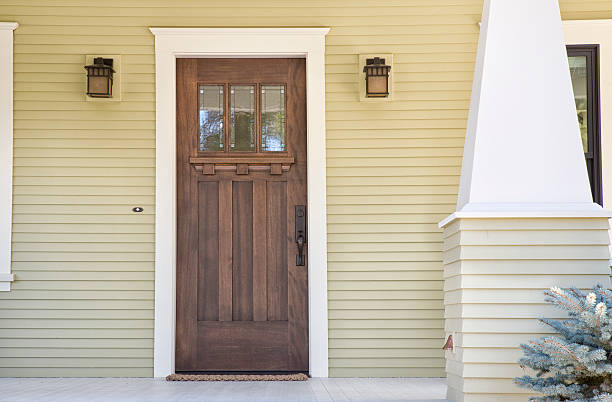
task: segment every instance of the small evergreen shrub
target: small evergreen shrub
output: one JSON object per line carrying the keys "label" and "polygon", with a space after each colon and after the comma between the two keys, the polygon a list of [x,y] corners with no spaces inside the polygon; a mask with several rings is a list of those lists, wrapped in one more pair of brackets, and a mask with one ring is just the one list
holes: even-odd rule
{"label": "small evergreen shrub", "polygon": [[540,320],[554,329],[560,335],[545,337],[520,346],[525,354],[519,361],[523,368],[528,367],[536,371],[536,376],[526,376],[515,378],[515,382],[520,386],[531,389],[545,395],[544,397],[531,398],[532,401],[612,401],[612,320],[610,314],[612,307],[612,292],[600,286],[596,286],[591,293],[585,294],[576,288],[568,289],[553,288],[545,292],[547,302],[568,312],[569,318],[564,320]]}

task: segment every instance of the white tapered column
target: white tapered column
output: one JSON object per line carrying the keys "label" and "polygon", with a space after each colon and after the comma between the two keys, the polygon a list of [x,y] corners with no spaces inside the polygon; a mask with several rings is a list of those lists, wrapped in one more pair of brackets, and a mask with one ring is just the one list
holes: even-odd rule
{"label": "white tapered column", "polygon": [[608,213],[592,201],[577,119],[559,9],[557,0],[485,0],[461,177],[460,189],[456,212],[439,225],[444,228],[445,249],[445,310],[447,335],[454,335],[455,351],[447,352],[448,397],[455,401],[526,400],[525,391],[515,386],[511,379],[523,373],[516,362],[520,355],[519,344],[539,336],[547,330],[536,321],[539,316],[560,315],[543,304],[542,290],[554,286],[589,287],[598,282],[609,284]]}

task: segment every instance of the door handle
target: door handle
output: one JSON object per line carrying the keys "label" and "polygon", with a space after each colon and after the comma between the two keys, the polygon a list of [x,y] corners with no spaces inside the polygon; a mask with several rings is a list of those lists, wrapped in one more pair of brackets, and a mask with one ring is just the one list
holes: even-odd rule
{"label": "door handle", "polygon": [[298,252],[296,260],[296,265],[299,266],[304,266],[305,264],[303,251],[304,247],[304,239],[302,235],[299,235],[296,241],[298,249]]}
{"label": "door handle", "polygon": [[295,208],[295,241],[297,245],[298,252],[296,258],[296,266],[305,266],[304,246],[307,242],[306,235],[306,209],[304,205],[296,205]]}

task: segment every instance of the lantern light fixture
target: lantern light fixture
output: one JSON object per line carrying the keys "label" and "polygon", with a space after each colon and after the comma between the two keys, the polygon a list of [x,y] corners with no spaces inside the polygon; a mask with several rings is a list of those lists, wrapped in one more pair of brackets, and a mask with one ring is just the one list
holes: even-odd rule
{"label": "lantern light fixture", "polygon": [[371,98],[381,98],[389,96],[389,73],[392,67],[385,64],[385,58],[375,57],[366,59],[366,64],[363,70],[365,74],[366,86],[366,97]]}
{"label": "lantern light fixture", "polygon": [[113,68],[113,59],[100,57],[95,57],[92,65],[88,65],[84,67],[87,71],[87,95],[96,98],[112,98],[113,76],[115,72]]}

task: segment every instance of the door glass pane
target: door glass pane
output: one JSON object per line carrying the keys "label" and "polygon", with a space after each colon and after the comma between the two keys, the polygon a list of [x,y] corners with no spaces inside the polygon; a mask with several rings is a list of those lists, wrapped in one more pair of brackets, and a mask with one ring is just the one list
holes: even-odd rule
{"label": "door glass pane", "polygon": [[231,112],[230,137],[230,151],[255,151],[254,136],[255,100],[254,93],[256,88],[252,85],[244,85],[242,86],[231,86],[230,93]]}
{"label": "door glass pane", "polygon": [[223,117],[224,113],[223,100],[224,98],[222,85],[199,85],[199,110],[200,128],[199,147],[200,151],[223,151]]}
{"label": "door glass pane", "polygon": [[262,151],[285,151],[285,121],[286,117],[285,108],[285,87],[281,85],[262,85],[261,90],[261,118],[262,140]]}
{"label": "door glass pane", "polygon": [[588,135],[588,112],[587,89],[587,56],[570,56],[569,61],[574,93],[575,100],[584,151],[585,153],[589,152]]}

